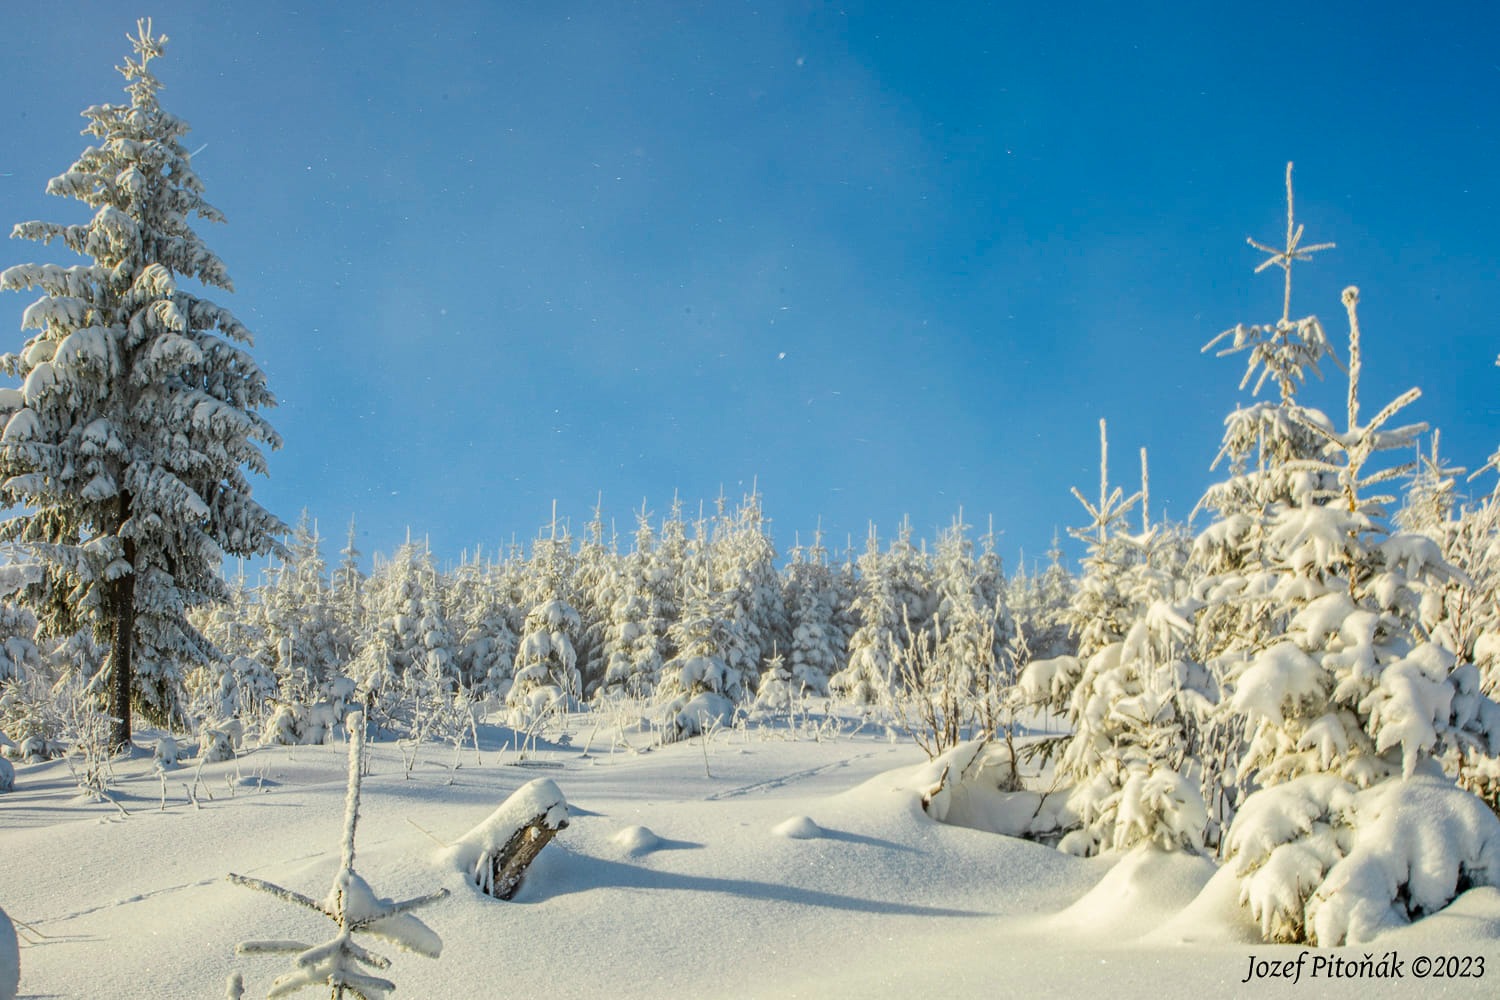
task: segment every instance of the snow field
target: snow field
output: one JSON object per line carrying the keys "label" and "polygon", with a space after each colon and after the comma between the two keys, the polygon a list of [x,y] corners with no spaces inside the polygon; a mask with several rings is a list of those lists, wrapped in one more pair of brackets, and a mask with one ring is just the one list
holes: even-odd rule
{"label": "snow field", "polygon": [[[930,766],[915,747],[861,735],[823,742],[770,739],[754,730],[716,735],[705,757],[697,739],[640,753],[543,752],[544,768],[508,766],[513,757],[493,748],[451,770],[451,753],[431,745],[407,778],[397,746],[375,743],[363,791],[357,866],[381,895],[404,899],[446,885],[453,894],[420,914],[444,941],[439,960],[393,952],[397,997],[437,998],[487,995],[829,997],[1146,995],[1191,998],[1281,988],[1281,983],[1241,984],[1249,956],[1297,955],[1298,949],[1251,943],[1223,878],[1197,893],[1213,872],[1208,862],[1144,849],[1117,859],[1078,859],[1038,844],[932,820],[921,809],[918,788],[930,783]],[[18,766],[17,791],[0,803],[0,906],[47,937],[21,947],[21,996],[218,997],[231,970],[244,973],[248,996],[263,995],[283,960],[232,954],[238,940],[280,937],[320,940],[328,926],[320,917],[224,881],[231,870],[320,898],[337,868],[345,748],[334,746],[253,749],[238,761],[203,765],[198,810],[179,786],[193,781],[193,760],[170,772],[168,809],[160,810],[160,785],[145,754],[117,765],[115,790],[129,817],[107,804],[80,802],[60,762]],[[539,776],[555,782],[569,802],[570,825],[542,852],[513,903],[484,897],[441,855],[520,787]],[[1443,914],[1383,938],[1368,949],[1485,954],[1500,976],[1500,891],[1469,892]],[[1441,990],[1409,981],[1376,984],[1380,996],[1425,996]],[[1371,984],[1355,982],[1306,995],[1369,996]],[[1452,996],[1490,996],[1482,982],[1450,983]]]}

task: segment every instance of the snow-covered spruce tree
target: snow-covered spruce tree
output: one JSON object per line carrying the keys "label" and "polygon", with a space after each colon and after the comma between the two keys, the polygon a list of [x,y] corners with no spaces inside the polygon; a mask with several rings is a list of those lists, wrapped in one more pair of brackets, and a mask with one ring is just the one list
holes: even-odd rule
{"label": "snow-covered spruce tree", "polygon": [[454,576],[448,601],[456,634],[458,635],[456,663],[462,683],[474,699],[482,702],[490,699],[503,700],[509,690],[518,641],[512,622],[512,610],[505,605],[503,587],[494,566],[481,566],[477,558],[463,564]]}
{"label": "snow-covered spruce tree", "polygon": [[1446,464],[1439,456],[1439,434],[1434,430],[1430,454],[1420,453],[1394,524],[1404,532],[1425,536],[1438,545],[1444,558],[1461,572],[1457,577],[1446,581],[1440,589],[1425,588],[1421,595],[1420,621],[1436,640],[1465,662],[1473,662],[1480,668],[1482,689],[1493,695],[1497,655],[1500,651],[1500,600],[1500,498],[1493,492],[1476,503],[1458,508],[1457,480],[1466,470]]}
{"label": "snow-covered spruce tree", "polygon": [[[1460,585],[1449,585],[1443,592],[1442,618],[1433,635],[1458,654],[1461,662],[1473,662],[1480,673],[1480,689],[1494,699],[1500,691],[1500,489],[1496,489],[1446,522],[1442,533],[1443,555],[1463,570],[1464,578]],[[1493,811],[1500,815],[1500,759],[1478,753],[1466,755],[1459,763],[1460,783],[1483,798]],[[1495,463],[1499,454],[1481,472],[1488,471]]]}
{"label": "snow-covered spruce tree", "polygon": [[22,328],[38,330],[18,353],[0,357],[0,367],[23,384],[0,392],[0,504],[17,511],[0,529],[0,540],[15,544],[42,569],[42,578],[19,592],[49,635],[67,635],[86,623],[109,642],[111,741],[118,747],[130,743],[133,705],[160,720],[174,712],[180,662],[206,659],[208,645],[186,619],[188,608],[227,596],[219,571],[225,554],[255,555],[274,550],[284,526],[252,499],[247,472],[266,472],[261,446],[278,447],[280,439],[258,410],[275,404],[264,376],[245,349],[251,335],[228,310],[177,286],[179,277],[228,291],[232,286],[224,266],[188,224],[193,215],[212,223],[223,217],[205,201],[184,140],[189,126],[161,108],[152,64],[167,43],[142,20],[123,68],[129,103],[88,108],[86,133],[97,139],[67,172],[49,182],[48,192],[82,201],[95,213],[86,224],[21,223],[12,235],[46,243],[55,239],[90,262],[73,266],[26,264],[0,272],[0,289],[40,289],[44,295],[24,312]]}
{"label": "snow-covered spruce tree", "polygon": [[1469,585],[1445,591],[1442,632],[1451,637],[1448,645],[1462,656],[1469,656],[1480,670],[1483,690],[1492,696],[1500,692],[1500,492],[1495,492],[1463,511],[1457,519],[1449,523],[1444,540],[1444,555],[1463,569]]}
{"label": "snow-covered spruce tree", "polygon": [[1077,582],[1064,565],[1060,539],[1055,531],[1047,553],[1048,565],[1039,575],[1027,575],[1023,566],[1007,586],[1006,591],[1016,629],[1024,632],[1032,659],[1047,659],[1077,653],[1077,642],[1069,623],[1069,609]]}
{"label": "snow-covered spruce tree", "polygon": [[526,613],[518,643],[511,687],[506,700],[513,726],[527,727],[549,711],[571,709],[583,696],[577,649],[582,639],[583,624],[575,605],[573,562],[568,533],[558,525],[555,508],[548,535],[535,540],[524,593]]}
{"label": "snow-covered spruce tree", "polygon": [[675,494],[668,515],[664,520],[647,562],[646,576],[647,586],[653,597],[653,602],[662,621],[662,656],[664,661],[669,660],[677,654],[667,630],[668,626],[680,617],[681,600],[690,576],[690,545],[680,497]]}
{"label": "snow-covered spruce tree", "polygon": [[[1290,609],[1272,596],[1285,561],[1272,539],[1274,521],[1302,492],[1335,490],[1337,481],[1309,464],[1323,455],[1323,439],[1310,426],[1333,427],[1325,414],[1297,403],[1296,394],[1310,376],[1319,377],[1326,361],[1342,367],[1316,316],[1291,319],[1292,267],[1334,244],[1302,245],[1303,227],[1295,221],[1291,163],[1286,170],[1287,233],[1285,246],[1278,251],[1251,239],[1249,245],[1269,255],[1256,269],[1256,274],[1273,266],[1283,269],[1283,312],[1276,322],[1226,329],[1202,348],[1222,356],[1244,354],[1247,365],[1239,386],[1257,395],[1268,381],[1276,384],[1278,399],[1236,408],[1226,419],[1221,448],[1211,467],[1227,461],[1227,479],[1209,487],[1196,509],[1212,511],[1214,521],[1193,540],[1194,595],[1204,605],[1195,620],[1195,648],[1222,690],[1231,690],[1252,656],[1278,641],[1289,625]],[[1253,777],[1238,766],[1246,737],[1246,717],[1223,701],[1201,735],[1206,763],[1203,788],[1214,835],[1226,828],[1251,786]]]}
{"label": "snow-covered spruce tree", "polygon": [[581,619],[571,605],[559,598],[535,604],[526,615],[515,658],[512,685],[506,699],[514,726],[525,727],[549,711],[571,709],[582,697],[582,683],[577,664],[576,641],[582,630]]}
{"label": "snow-covered spruce tree", "polygon": [[254,658],[272,666],[277,676],[282,699],[306,704],[318,699],[325,684],[341,674],[352,657],[353,638],[337,616],[316,527],[305,509],[294,529],[285,541],[285,560],[267,567],[267,582],[260,589],[258,605],[263,646]]}
{"label": "snow-covered spruce tree", "polygon": [[1101,649],[1121,640],[1141,609],[1137,597],[1128,592],[1129,571],[1141,561],[1140,547],[1125,529],[1125,516],[1143,497],[1139,491],[1126,498],[1121,487],[1110,490],[1108,484],[1108,449],[1106,420],[1100,422],[1100,491],[1097,505],[1089,502],[1075,486],[1071,492],[1090,514],[1090,523],[1085,527],[1069,530],[1069,534],[1088,545],[1088,553],[1083,562],[1084,572],[1070,600],[1067,616],[1077,643],[1077,656],[1084,661]]}
{"label": "snow-covered spruce tree", "polygon": [[846,666],[830,678],[830,691],[853,703],[868,706],[887,701],[894,691],[899,654],[907,638],[903,632],[902,612],[895,590],[886,574],[886,565],[873,522],[869,529],[865,551],[857,560],[858,575],[855,593],[850,605],[852,615],[858,623],[848,642],[848,658]]}
{"label": "snow-covered spruce tree", "polygon": [[1108,479],[1108,446],[1106,421],[1100,419],[1100,487],[1098,503],[1091,502],[1075,487],[1071,491],[1090,516],[1089,524],[1068,533],[1089,545],[1083,564],[1084,571],[1062,615],[1075,637],[1076,653],[1047,657],[1034,654],[1018,684],[1018,697],[1029,706],[1044,705],[1053,711],[1068,712],[1074,690],[1094,654],[1119,643],[1141,610],[1137,595],[1127,593],[1129,570],[1139,562],[1140,554],[1136,541],[1125,529],[1125,516],[1142,499],[1139,491],[1126,498],[1121,487],[1110,489]]}
{"label": "snow-covered spruce tree", "polygon": [[616,599],[612,589],[616,579],[613,569],[618,561],[618,554],[613,541],[606,544],[601,495],[597,500],[573,563],[572,593],[576,595],[575,608],[580,615],[581,628],[577,649],[582,687],[584,695],[591,695],[599,689],[605,674],[607,658],[605,643],[610,611]]}
{"label": "snow-covered spruce tree", "polygon": [[676,600],[677,614],[666,631],[666,646],[674,654],[665,662],[656,696],[665,706],[668,739],[698,733],[707,722],[729,720],[737,703],[753,693],[763,662],[777,647],[776,636],[785,632],[780,581],[774,567],[775,550],[766,532],[757,494],[752,493],[731,518],[722,495],[716,501],[716,515],[711,523],[700,515],[684,555]]}
{"label": "snow-covered spruce tree", "polygon": [[609,610],[605,640],[606,664],[602,692],[606,695],[619,695],[639,699],[648,696],[658,685],[663,664],[662,647],[666,625],[662,619],[660,589],[653,578],[655,563],[655,534],[644,504],[639,512],[633,550],[625,556],[616,560],[612,573],[614,578],[609,588],[614,600]]}
{"label": "snow-covered spruce tree", "polygon": [[345,547],[340,551],[341,562],[332,575],[332,598],[336,619],[350,640],[350,657],[354,652],[354,648],[366,625],[364,592],[365,576],[359,566],[360,551],[357,546],[356,521],[351,517],[348,527]]}
{"label": "snow-covered spruce tree", "polygon": [[0,601],[0,749],[4,756],[42,759],[54,756],[53,749],[61,749],[58,742],[62,734],[62,720],[52,701],[52,678],[36,641],[37,621],[28,609]]}
{"label": "snow-covered spruce tree", "polygon": [[693,586],[682,598],[679,618],[669,626],[668,636],[677,654],[665,664],[656,695],[665,704],[666,740],[690,737],[712,725],[730,720],[736,705],[746,694],[746,678],[741,670],[731,667],[729,651],[743,649],[746,643],[742,632],[743,618],[737,618],[728,594],[712,590],[700,583]]}
{"label": "snow-covered spruce tree", "polygon": [[551,601],[561,601],[576,609],[579,599],[573,585],[575,577],[575,558],[572,548],[572,539],[566,524],[559,521],[554,502],[551,520],[533,542],[530,557],[519,580],[521,589],[520,605],[527,610]]}
{"label": "snow-covered spruce tree", "polygon": [[938,540],[932,575],[937,606],[929,624],[914,633],[900,660],[902,694],[900,710],[908,731],[933,758],[980,728],[979,738],[992,738],[998,721],[999,673],[995,644],[997,607],[980,580],[980,571],[961,513]]}
{"label": "snow-covered spruce tree", "polygon": [[[836,631],[841,652],[835,666],[841,669],[847,663],[852,638],[860,624],[854,603],[859,591],[860,580],[857,565],[857,556],[849,537],[841,554],[835,558],[836,566],[832,574],[834,616],[831,624]],[[830,672],[829,692],[833,691],[832,676]]]}
{"label": "snow-covered spruce tree", "polygon": [[277,681],[273,668],[258,659],[266,650],[263,623],[255,592],[248,585],[242,564],[228,583],[228,598],[223,602],[192,610],[189,618],[214,648],[215,656],[188,673],[186,680],[190,716],[200,722],[215,722],[256,717],[263,705],[277,696]]}
{"label": "snow-covered spruce tree", "polygon": [[1017,634],[1017,625],[1009,605],[1003,561],[998,551],[998,538],[991,515],[986,533],[980,538],[980,550],[976,562],[976,591],[982,607],[988,608],[993,621],[993,646],[999,684],[1006,690],[1014,685],[1016,678],[1016,668],[1012,654]]}
{"label": "snow-covered spruce tree", "polygon": [[759,494],[752,490],[730,518],[720,512],[709,551],[710,587],[725,598],[730,628],[725,634],[728,642],[723,651],[727,668],[739,674],[739,684],[747,693],[755,687],[763,662],[775,649],[786,650],[791,643],[780,578],[775,567],[776,550],[768,532]]}
{"label": "snow-covered spruce tree", "polygon": [[897,536],[885,552],[880,551],[875,526],[871,524],[865,552],[858,560],[859,583],[851,608],[858,624],[848,643],[848,664],[830,679],[830,691],[858,704],[873,705],[889,700],[899,682],[901,651],[914,648],[916,636],[928,627],[936,607],[927,557],[913,542],[910,521],[904,518]]}
{"label": "snow-covered spruce tree", "polygon": [[398,725],[409,728],[418,717],[431,717],[440,705],[421,703],[425,699],[441,701],[456,688],[458,677],[453,655],[453,641],[441,599],[441,588],[426,545],[407,540],[370,581],[369,596],[371,626],[351,667],[361,698],[383,725]]}
{"label": "snow-covered spruce tree", "polygon": [[905,516],[886,554],[887,572],[898,603],[909,623],[908,634],[915,634],[928,626],[938,606],[938,599],[933,579],[932,561],[927,552],[925,540],[920,545],[913,542],[913,529],[909,516]]}
{"label": "snow-covered spruce tree", "polygon": [[807,548],[794,546],[784,579],[784,603],[789,615],[792,633],[786,667],[797,697],[827,695],[830,679],[847,657],[846,639],[836,621],[840,596],[835,575],[828,564],[828,557],[820,528],[814,535],[813,544]]}
{"label": "snow-covered spruce tree", "polygon": [[21,680],[42,669],[42,655],[35,641],[38,624],[34,615],[28,609],[0,600],[0,685],[13,680]]}
{"label": "snow-covered spruce tree", "polygon": [[[1162,849],[1201,850],[1208,821],[1196,774],[1201,767],[1192,744],[1198,718],[1214,696],[1206,671],[1191,660],[1192,616],[1198,607],[1190,598],[1183,568],[1186,546],[1181,532],[1149,521],[1144,450],[1141,491],[1127,500],[1103,480],[1097,506],[1078,496],[1091,516],[1091,525],[1078,534],[1090,538],[1090,555],[1075,599],[1092,603],[1111,624],[1085,636],[1086,659],[1065,658],[1029,663],[1022,684],[1030,699],[1049,699],[1064,710],[1073,730],[1061,743],[1057,774],[1070,784],[1061,849],[1083,855],[1150,844]],[[1138,501],[1142,508],[1141,534],[1129,535],[1123,525],[1123,511]]]}
{"label": "snow-covered spruce tree", "polygon": [[1279,555],[1280,574],[1270,597],[1289,611],[1286,635],[1253,654],[1236,681],[1230,706],[1249,720],[1250,740],[1241,767],[1259,787],[1243,803],[1225,839],[1227,857],[1241,880],[1241,897],[1269,939],[1331,946],[1368,940],[1381,931],[1440,909],[1468,886],[1500,883],[1500,819],[1443,774],[1434,757],[1450,750],[1500,750],[1500,708],[1480,693],[1478,671],[1430,639],[1420,620],[1420,588],[1455,574],[1430,538],[1388,531],[1384,507],[1392,498],[1367,492],[1404,470],[1370,468],[1371,456],[1384,449],[1410,446],[1423,425],[1384,429],[1392,417],[1420,394],[1413,388],[1361,424],[1358,395],[1361,361],[1356,288],[1343,293],[1351,328],[1347,428],[1333,432],[1320,420],[1306,423],[1325,442],[1324,457],[1304,464],[1311,474],[1274,518],[1268,542]]}
{"label": "snow-covered spruce tree", "polygon": [[55,759],[81,747],[79,738],[82,733],[101,733],[98,750],[107,750],[108,720],[98,710],[96,692],[90,684],[101,680],[100,670],[104,657],[87,629],[60,639],[38,637],[36,619],[24,608],[0,604],[0,618],[4,618],[2,655],[8,664],[9,678],[0,682],[0,754],[29,762]]}
{"label": "snow-covered spruce tree", "polygon": [[758,718],[789,717],[801,705],[805,703],[806,693],[794,677],[785,657],[778,651],[766,659],[765,666],[759,679],[751,714]]}
{"label": "snow-covered spruce tree", "polygon": [[1454,518],[1457,498],[1456,487],[1458,477],[1463,475],[1465,469],[1448,465],[1439,455],[1441,431],[1433,430],[1430,453],[1424,453],[1419,443],[1415,462],[1408,477],[1401,508],[1394,514],[1393,522],[1401,531],[1424,534],[1441,543],[1444,530]]}
{"label": "snow-covered spruce tree", "polygon": [[455,655],[456,644],[443,599],[445,590],[440,577],[435,573],[426,579],[415,630],[419,641],[412,651],[412,666],[403,677],[403,686],[412,716],[411,732],[419,737],[435,733],[450,737],[455,726],[459,731],[468,728],[466,706],[455,697],[462,691],[461,678]]}

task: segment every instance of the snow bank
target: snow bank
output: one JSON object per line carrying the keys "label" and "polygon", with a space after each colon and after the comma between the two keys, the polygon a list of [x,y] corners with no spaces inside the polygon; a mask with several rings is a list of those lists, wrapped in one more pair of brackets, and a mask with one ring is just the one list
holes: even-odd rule
{"label": "snow bank", "polygon": [[1217,871],[1217,866],[1206,858],[1179,851],[1168,851],[1150,844],[1142,844],[1124,855],[1092,890],[1050,920],[1050,925],[1062,931],[1076,931],[1118,939],[1139,937],[1159,926],[1189,906],[1199,895]]}
{"label": "snow bank", "polygon": [[1144,941],[1166,944],[1237,944],[1263,944],[1260,929],[1240,902],[1240,884],[1233,867],[1225,866],[1217,869],[1192,901],[1144,937]]}
{"label": "snow bank", "polygon": [[925,764],[909,770],[898,778],[900,788],[917,793],[927,814],[939,822],[1014,837],[1045,835],[1060,828],[1064,820],[1065,800],[1062,795],[1051,795],[1025,790],[1008,791],[1007,786],[1014,784],[1014,770],[1002,747],[982,741],[971,741],[959,744]]}
{"label": "snow bank", "polygon": [[[709,778],[698,746],[680,744],[582,759],[578,745],[561,749],[570,804],[566,850],[543,850],[532,866],[523,906],[504,908],[477,891],[455,892],[427,912],[444,945],[440,961],[390,951],[398,997],[487,997],[503,982],[506,995],[630,1000],[731,992],[748,1000],[794,997],[1149,997],[1172,1000],[1238,995],[1248,953],[1269,951],[1239,901],[1235,872],[1225,869],[1183,910],[1140,938],[1057,932],[1056,914],[1093,891],[1109,870],[1109,859],[1079,859],[1042,845],[936,821],[922,809],[919,772],[934,777],[922,751],[868,730],[820,742],[724,733]],[[132,811],[125,821],[110,804],[78,801],[64,761],[27,766],[16,793],[1,800],[0,902],[61,944],[25,950],[27,995],[174,1000],[222,996],[234,945],[251,928],[275,937],[306,934],[313,915],[222,881],[224,871],[239,869],[295,886],[329,887],[340,862],[327,835],[345,795],[341,747],[250,748],[238,761],[204,764],[203,782],[217,791],[198,808],[181,796],[159,811],[159,781],[147,756],[115,762],[115,788]],[[395,899],[432,889],[434,846],[409,819],[451,842],[534,775],[500,763],[505,731],[481,729],[485,763],[455,772],[429,752],[408,775],[397,743],[372,743],[359,827],[361,870]],[[1382,937],[1381,948],[1495,955],[1500,937],[1500,892],[1476,888],[1434,916]],[[793,815],[814,817],[826,836],[812,840],[778,840],[770,830]],[[1427,998],[1432,983],[1377,983],[1381,998]],[[1323,991],[1291,990],[1305,996],[1369,997],[1371,982]],[[264,996],[270,979],[247,965],[245,997]],[[218,793],[240,774],[262,793]],[[192,843],[192,850],[163,850],[164,837]],[[471,871],[454,860],[450,888]]]}

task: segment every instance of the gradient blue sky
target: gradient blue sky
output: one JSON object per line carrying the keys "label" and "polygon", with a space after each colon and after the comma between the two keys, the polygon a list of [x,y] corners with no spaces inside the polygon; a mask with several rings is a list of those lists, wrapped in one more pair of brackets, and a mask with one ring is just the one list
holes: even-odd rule
{"label": "gradient blue sky", "polygon": [[[137,15],[172,37],[160,69],[165,107],[192,123],[196,167],[229,224],[203,230],[238,285],[224,300],[257,333],[257,354],[282,404],[269,415],[286,440],[256,496],[289,522],[306,506],[336,542],[355,514],[366,554],[425,532],[440,559],[534,535],[555,500],[579,531],[598,492],[623,533],[635,508],[744,492],[758,475],[780,549],[821,521],[833,540],[860,543],[870,518],[888,535],[904,513],[929,538],[962,505],[971,524],[993,515],[1010,566],[1083,516],[1068,487],[1095,490],[1097,419],[1109,418],[1115,478],[1133,481],[1138,447],[1150,448],[1155,505],[1185,517],[1207,484],[1223,418],[1239,400],[1240,363],[1198,353],[1224,327],[1280,316],[1280,272],[1259,275],[1245,237],[1282,238],[1284,162],[1297,161],[1298,214],[1312,240],[1339,244],[1297,273],[1293,314],[1317,313],[1342,345],[1341,287],[1361,285],[1367,413],[1413,383],[1425,393],[1409,414],[1443,429],[1444,452],[1472,468],[1500,444],[1500,250],[1500,14],[1488,4],[952,4],[302,3],[8,4],[0,86],[0,222],[84,219],[84,207],[42,193],[83,148],[81,108],[124,98],[117,72]],[[57,250],[17,241],[0,245],[0,265],[58,259]],[[0,297],[15,348],[25,295]],[[1308,397],[1342,413],[1342,379]]]}

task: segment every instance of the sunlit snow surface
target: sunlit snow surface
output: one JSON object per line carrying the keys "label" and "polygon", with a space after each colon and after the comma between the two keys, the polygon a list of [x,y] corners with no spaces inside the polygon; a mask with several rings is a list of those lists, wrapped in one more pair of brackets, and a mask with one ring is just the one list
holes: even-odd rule
{"label": "sunlit snow surface", "polygon": [[[1253,943],[1254,927],[1236,912],[1233,880],[1212,879],[1208,864],[1144,851],[1118,859],[1077,859],[1040,845],[929,819],[918,802],[928,771],[921,751],[870,731],[819,741],[773,727],[718,731],[705,752],[699,738],[639,753],[583,740],[581,723],[571,744],[534,752],[525,768],[503,751],[508,730],[482,728],[483,758],[432,744],[407,778],[397,746],[376,742],[364,785],[358,867],[384,893],[400,899],[448,886],[453,894],[422,913],[445,946],[438,961],[397,952],[390,972],[399,996],[718,997],[1105,996],[1202,997],[1240,994],[1250,957],[1295,957],[1299,949]],[[294,938],[323,931],[316,917],[224,881],[230,870],[319,896],[334,874],[344,791],[344,747],[253,748],[237,761],[204,765],[192,805],[196,760],[166,771],[167,805],[148,751],[117,765],[115,789],[129,817],[110,805],[79,801],[62,763],[17,765],[17,790],[0,799],[0,907],[44,936],[23,935],[20,996],[175,998],[221,997],[227,974],[243,971],[249,996],[262,996],[281,964],[274,957],[234,956],[234,943],[247,938]],[[569,801],[570,824],[541,854],[513,903],[485,898],[442,854],[518,789],[540,776],[554,781]],[[1301,983],[1305,996],[1491,996],[1500,977],[1500,891],[1466,893],[1449,910],[1355,952],[1485,955],[1490,974],[1467,982]],[[1292,989],[1278,981],[1258,984],[1258,992]],[[643,751],[650,736],[626,734]]]}

